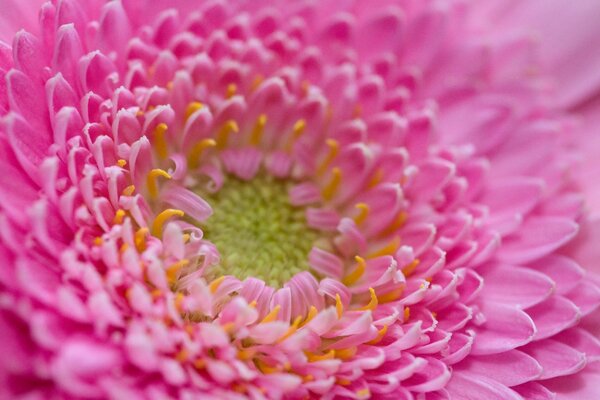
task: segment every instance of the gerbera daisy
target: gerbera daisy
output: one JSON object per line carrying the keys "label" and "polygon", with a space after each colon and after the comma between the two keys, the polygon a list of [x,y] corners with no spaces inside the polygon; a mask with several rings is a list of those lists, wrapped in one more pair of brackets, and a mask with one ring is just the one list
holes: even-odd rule
{"label": "gerbera daisy", "polygon": [[[425,1],[91,1],[60,0],[42,4],[37,25],[25,18],[34,33],[18,30],[11,45],[0,43],[0,309],[0,394],[9,398],[240,398],[541,399],[595,396],[592,384],[600,349],[588,316],[600,305],[598,279],[586,270],[593,227],[582,215],[582,199],[572,175],[577,157],[577,121],[563,110],[590,94],[580,87],[562,91],[559,102],[546,100],[562,88],[540,70],[549,63],[536,62],[536,37],[507,23],[511,10],[455,0]],[[586,230],[573,241],[583,220]],[[33,15],[22,3],[21,15]]]}

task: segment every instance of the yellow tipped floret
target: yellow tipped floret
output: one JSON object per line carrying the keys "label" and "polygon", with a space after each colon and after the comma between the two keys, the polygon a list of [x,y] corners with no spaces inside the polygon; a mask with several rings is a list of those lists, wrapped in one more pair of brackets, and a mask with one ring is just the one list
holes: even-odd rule
{"label": "yellow tipped floret", "polygon": [[378,303],[378,299],[376,295],[375,291],[373,288],[369,288],[369,290],[371,298],[370,302],[365,306],[359,309],[359,310],[364,311],[370,310],[372,311],[377,307]]}
{"label": "yellow tipped floret", "polygon": [[329,351],[323,354],[313,354],[315,353],[305,351],[305,355],[306,355],[309,362],[314,362],[333,359],[335,356],[335,351],[333,350],[329,350]]}
{"label": "yellow tipped floret", "polygon": [[129,185],[123,190],[122,194],[125,196],[130,196],[134,193],[135,189],[135,186],[133,185]]}
{"label": "yellow tipped floret", "polygon": [[355,205],[355,209],[359,210],[359,214],[355,217],[354,218],[355,223],[358,225],[362,224],[365,221],[369,214],[370,210],[370,208],[368,204],[362,202]]}
{"label": "yellow tipped floret", "polygon": [[377,337],[367,343],[367,344],[372,345],[379,343],[383,338],[387,332],[388,328],[388,325],[384,325],[383,328],[378,331],[378,333]]}
{"label": "yellow tipped floret", "polygon": [[250,136],[250,144],[255,146],[259,144],[261,141],[267,121],[267,114],[261,114],[257,119]]}
{"label": "yellow tipped floret", "polygon": [[157,181],[158,177],[162,177],[166,179],[171,179],[171,175],[162,169],[153,169],[148,173],[147,180],[147,186],[149,194],[152,199],[156,198],[158,195],[158,188]]}
{"label": "yellow tipped floret", "polygon": [[355,259],[358,264],[357,266],[351,273],[344,277],[342,281],[346,286],[350,286],[357,282],[364,273],[366,269],[366,261],[361,257],[357,255]]}
{"label": "yellow tipped floret", "polygon": [[402,272],[406,278],[407,277],[410,276],[415,270],[418,266],[420,262],[420,260],[418,259],[414,259],[413,261],[403,268],[402,267]]}
{"label": "yellow tipped floret", "polygon": [[261,323],[265,323],[272,322],[276,320],[281,309],[281,305],[276,305],[263,319],[261,322]]}
{"label": "yellow tipped floret", "polygon": [[231,83],[227,86],[226,93],[226,98],[228,98],[228,99],[232,97],[236,94],[237,90],[237,86],[235,83]]}
{"label": "yellow tipped floret", "polygon": [[154,146],[158,157],[162,160],[166,159],[168,155],[168,145],[167,141],[166,134],[168,127],[165,123],[161,123],[156,126],[154,133]]}
{"label": "yellow tipped floret", "polygon": [[122,224],[124,218],[126,214],[124,210],[120,209],[118,209],[115,214],[113,221],[114,226],[115,225]]}
{"label": "yellow tipped floret", "polygon": [[322,190],[322,194],[323,198],[327,201],[332,199],[337,191],[341,182],[342,178],[342,173],[340,167],[336,167],[332,169],[332,176],[330,180]]}
{"label": "yellow tipped floret", "polygon": [[203,108],[204,106],[202,103],[198,102],[191,102],[186,109],[185,116],[185,120],[187,121],[191,115],[195,113],[197,111]]}
{"label": "yellow tipped floret", "polygon": [[183,259],[168,267],[166,271],[167,276],[167,280],[171,283],[172,283],[176,280],[178,272],[184,267],[189,264],[189,260],[185,259]]}
{"label": "yellow tipped floret", "polygon": [[343,313],[343,305],[340,296],[338,292],[335,297],[336,301],[336,310],[338,318],[338,319],[342,317]]}
{"label": "yellow tipped floret", "polygon": [[153,236],[160,237],[162,233],[163,227],[167,220],[175,216],[179,217],[183,217],[185,215],[183,211],[176,209],[166,209],[159,214],[155,219],[152,225],[152,232]]}
{"label": "yellow tipped floret", "polygon": [[328,151],[325,157],[321,163],[317,171],[317,175],[322,175],[327,169],[331,163],[337,155],[339,151],[339,142],[334,139],[327,139],[326,144],[328,148]]}
{"label": "yellow tipped floret", "polygon": [[231,133],[235,133],[239,132],[239,128],[237,124],[234,120],[228,120],[222,127],[219,131],[217,135],[216,144],[217,148],[222,149],[227,145],[228,139]]}
{"label": "yellow tipped floret", "polygon": [[209,286],[210,291],[214,294],[218,289],[221,284],[225,279],[226,277],[224,276],[222,276],[212,281]]}
{"label": "yellow tipped floret", "polygon": [[188,164],[190,168],[195,168],[199,165],[199,161],[201,157],[203,152],[207,149],[211,147],[216,147],[217,143],[214,139],[210,138],[205,138],[200,141],[193,146],[189,154],[188,159]]}
{"label": "yellow tipped floret", "polygon": [[374,258],[387,255],[391,255],[394,254],[399,247],[401,242],[401,240],[399,236],[395,236],[387,245],[380,249],[373,252],[368,255],[368,258]]}
{"label": "yellow tipped floret", "polygon": [[134,236],[134,240],[137,250],[141,252],[145,249],[145,239],[149,232],[148,228],[144,227],[138,229],[135,234]]}

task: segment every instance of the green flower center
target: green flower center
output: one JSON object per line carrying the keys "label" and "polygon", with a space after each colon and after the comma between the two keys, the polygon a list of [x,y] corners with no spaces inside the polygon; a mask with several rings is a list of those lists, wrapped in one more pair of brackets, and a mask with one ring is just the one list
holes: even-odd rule
{"label": "green flower center", "polygon": [[242,280],[251,276],[261,279],[272,286],[279,287],[297,273],[309,269],[308,254],[320,234],[306,225],[305,211],[304,207],[295,207],[290,204],[288,190],[293,184],[288,180],[280,180],[262,174],[249,181],[243,181],[228,175],[222,188],[215,194],[202,193],[203,198],[213,207],[213,215],[201,225],[205,239],[215,244],[220,254],[220,263],[212,267],[208,274],[213,279],[223,275],[233,275]]}

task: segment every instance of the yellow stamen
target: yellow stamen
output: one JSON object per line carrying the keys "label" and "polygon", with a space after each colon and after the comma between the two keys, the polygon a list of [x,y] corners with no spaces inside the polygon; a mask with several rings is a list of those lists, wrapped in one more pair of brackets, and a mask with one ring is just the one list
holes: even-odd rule
{"label": "yellow stamen", "polygon": [[249,349],[242,349],[238,351],[237,355],[238,359],[245,361],[246,360],[252,359],[255,354],[256,354],[256,350],[251,348],[247,348]]}
{"label": "yellow stamen", "polygon": [[278,367],[274,367],[267,365],[264,361],[260,360],[255,360],[255,363],[258,368],[261,372],[265,374],[269,374],[277,372],[279,372],[280,369]]}
{"label": "yellow stamen", "polygon": [[303,321],[302,325],[305,325],[309,323],[318,313],[318,311],[316,307],[315,306],[311,306],[308,313],[306,318],[305,321]]}
{"label": "yellow stamen", "polygon": [[184,243],[188,243],[191,237],[191,235],[186,233],[187,234],[183,234],[182,237]]}
{"label": "yellow stamen", "polygon": [[363,258],[359,256],[355,256],[355,259],[358,264],[354,271],[344,277],[342,281],[346,286],[350,286],[357,282],[364,273],[366,268],[366,262]]}
{"label": "yellow stamen", "polygon": [[182,309],[183,303],[183,299],[184,301],[185,297],[182,292],[178,292],[176,295],[175,300],[175,305],[177,309],[181,311]]}
{"label": "yellow stamen", "polygon": [[234,120],[228,120],[222,127],[219,131],[217,135],[216,144],[217,142],[217,148],[221,149],[225,147],[227,144],[230,133],[236,133],[240,130],[237,124]]}
{"label": "yellow stamen", "polygon": [[117,165],[122,168],[126,166],[127,165],[127,161],[123,159],[120,159],[117,161]]}
{"label": "yellow stamen", "polygon": [[115,214],[113,221],[114,226],[115,225],[118,225],[123,223],[123,220],[126,214],[124,210],[120,209],[118,209]]}
{"label": "yellow stamen", "polygon": [[146,236],[149,232],[148,228],[144,227],[143,227],[139,229],[138,229],[135,234],[134,236],[134,240],[136,247],[139,252],[145,250],[145,244],[146,246],[145,240]]}
{"label": "yellow stamen", "polygon": [[326,144],[328,147],[328,151],[324,159],[319,166],[317,172],[318,175],[322,175],[327,169],[330,164],[334,159],[337,155],[339,151],[339,142],[334,139],[327,139]]}
{"label": "yellow stamen", "polygon": [[216,292],[221,284],[225,279],[226,277],[224,276],[222,276],[214,280],[210,283],[209,288],[212,294],[216,293]]}
{"label": "yellow stamen", "polygon": [[382,168],[378,168],[373,176],[369,182],[367,186],[368,188],[372,188],[374,187],[382,181],[384,174],[384,172]]}
{"label": "yellow stamen", "polygon": [[336,167],[332,169],[332,177],[323,189],[322,191],[322,195],[325,200],[331,200],[335,194],[341,182],[342,178],[342,173],[340,168]]}
{"label": "yellow stamen", "polygon": [[340,295],[336,293],[336,297],[335,295],[336,301],[336,308],[338,319],[342,317],[343,313],[343,306]]}
{"label": "yellow stamen", "polygon": [[205,367],[206,363],[207,362],[203,359],[196,359],[193,364],[196,369],[203,369]]}
{"label": "yellow stamen", "polygon": [[378,303],[378,299],[376,295],[375,291],[373,288],[369,288],[371,299],[368,305],[365,306],[359,309],[361,311],[371,310],[372,311],[377,307]]}
{"label": "yellow stamen", "polygon": [[190,117],[193,114],[197,111],[203,108],[204,106],[202,103],[198,102],[191,102],[186,109],[185,116],[185,120],[187,121]]}
{"label": "yellow stamen", "polygon": [[415,270],[419,264],[420,262],[420,260],[418,259],[414,259],[414,260],[402,269],[402,271],[405,277],[407,277],[411,275]]}
{"label": "yellow stamen", "polygon": [[339,385],[346,386],[347,386],[351,384],[353,382],[349,380],[344,378],[340,378],[336,381]]}
{"label": "yellow stamen", "polygon": [[96,237],[94,240],[94,245],[99,246],[101,246],[103,244],[103,240],[102,237]]}
{"label": "yellow stamen", "polygon": [[362,114],[362,107],[360,104],[356,104],[353,110],[353,118],[360,118],[360,117]]}
{"label": "yellow stamen", "polygon": [[352,358],[356,353],[357,352],[357,348],[358,347],[355,346],[344,349],[338,349],[334,350],[335,357],[344,360]]}
{"label": "yellow stamen", "polygon": [[361,389],[357,391],[356,392],[357,396],[360,397],[364,397],[366,398],[370,397],[371,394],[369,389],[367,388],[363,388],[365,389]]}
{"label": "yellow stamen", "polygon": [[180,210],[176,209],[166,209],[159,214],[155,219],[152,226],[152,235],[156,237],[160,237],[162,233],[163,226],[167,220],[175,216],[182,217],[184,216],[184,212]]}
{"label": "yellow stamen", "polygon": [[369,258],[374,258],[387,255],[391,255],[395,253],[399,246],[400,246],[401,240],[399,236],[395,236],[387,245],[382,248],[371,253],[366,257]]}
{"label": "yellow stamen", "polygon": [[288,141],[286,145],[286,150],[289,151],[291,150],[294,143],[304,132],[306,127],[306,122],[304,119],[300,119],[294,124],[292,134]]}
{"label": "yellow stamen", "polygon": [[256,308],[257,302],[256,300],[253,300],[247,305],[252,308]]}
{"label": "yellow stamen", "polygon": [[264,77],[260,74],[258,74],[253,80],[251,84],[250,91],[253,92],[257,89],[264,80]]}
{"label": "yellow stamen", "polygon": [[403,322],[405,322],[410,318],[411,312],[410,307],[405,307],[404,312],[404,317]]}
{"label": "yellow stamen", "polygon": [[281,309],[281,305],[276,305],[263,319],[261,322],[261,323],[265,323],[272,322],[276,320]]}
{"label": "yellow stamen", "polygon": [[231,83],[227,86],[226,93],[226,98],[228,99],[232,97],[236,94],[237,90],[237,85],[233,83]]}
{"label": "yellow stamen", "polygon": [[152,297],[156,299],[157,298],[161,297],[162,295],[163,294],[161,289],[155,289],[151,291],[151,293]]}
{"label": "yellow stamen", "polygon": [[217,143],[214,139],[210,138],[205,138],[200,141],[193,146],[189,154],[188,159],[188,163],[190,168],[195,168],[199,165],[199,161],[203,152],[208,148],[217,146]]}
{"label": "yellow stamen", "polygon": [[135,189],[135,186],[133,185],[129,185],[123,190],[122,194],[125,196],[130,196],[134,193]]}
{"label": "yellow stamen", "polygon": [[250,144],[254,146],[258,145],[261,141],[267,121],[267,114],[261,114],[257,119],[250,136]]}
{"label": "yellow stamen", "polygon": [[309,382],[314,380],[314,376],[310,374],[309,374],[305,376],[304,375],[303,380],[305,382]]}
{"label": "yellow stamen", "polygon": [[158,191],[157,178],[162,177],[166,179],[171,179],[171,175],[165,171],[161,169],[153,169],[148,173],[147,180],[147,186],[149,194],[151,198],[156,198],[158,195]]}
{"label": "yellow stamen", "polygon": [[189,260],[185,259],[183,259],[168,267],[166,271],[167,278],[170,283],[174,282],[176,280],[178,272],[184,267],[189,264]]}
{"label": "yellow stamen", "polygon": [[302,316],[297,316],[299,317],[296,317],[292,324],[286,333],[279,339],[278,338],[278,342],[282,342],[283,341],[296,332],[303,318]]}
{"label": "yellow stamen", "polygon": [[307,95],[311,85],[310,86],[310,82],[308,80],[304,80],[301,84],[301,93],[303,97]]}
{"label": "yellow stamen", "polygon": [[166,137],[166,133],[169,127],[165,123],[161,123],[156,126],[154,133],[154,141],[156,152],[159,158],[163,160],[168,156],[168,143]]}
{"label": "yellow stamen", "polygon": [[370,211],[370,207],[365,203],[362,202],[355,205],[355,208],[359,210],[359,214],[355,217],[354,218],[355,223],[358,225],[362,224],[366,219],[368,216]]}
{"label": "yellow stamen", "polygon": [[184,349],[181,350],[181,351],[176,354],[175,359],[180,362],[187,360],[189,353]]}
{"label": "yellow stamen", "polygon": [[335,356],[335,351],[333,350],[329,350],[328,352],[320,355],[315,354],[311,352],[305,351],[305,355],[306,355],[309,362],[313,362],[327,360],[333,359]]}
{"label": "yellow stamen", "polygon": [[398,299],[403,293],[405,288],[404,286],[401,286],[397,288],[378,297],[381,304],[384,303],[390,302]]}
{"label": "yellow stamen", "polygon": [[129,247],[129,244],[127,243],[123,243],[120,248],[119,250],[122,255]]}
{"label": "yellow stamen", "polygon": [[384,324],[383,328],[378,331],[378,335],[372,340],[368,342],[367,343],[367,344],[372,345],[379,343],[383,338],[387,332],[389,326],[385,325]]}
{"label": "yellow stamen", "polygon": [[397,215],[393,221],[381,234],[384,235],[389,235],[394,233],[404,225],[408,217],[408,214],[404,211],[400,211]]}

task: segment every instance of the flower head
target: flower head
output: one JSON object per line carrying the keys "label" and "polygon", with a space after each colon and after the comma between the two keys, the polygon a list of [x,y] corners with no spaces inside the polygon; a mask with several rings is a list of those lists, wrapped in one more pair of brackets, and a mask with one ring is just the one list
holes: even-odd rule
{"label": "flower head", "polygon": [[0,63],[6,86],[0,86],[0,167],[0,244],[0,316],[4,355],[0,377],[6,395],[102,398],[263,398],[526,399],[579,390],[559,378],[585,379],[600,354],[600,342],[579,322],[600,304],[600,291],[595,276],[587,273],[563,247],[577,235],[582,203],[568,177],[573,158],[566,140],[574,122],[543,100],[550,90],[534,69],[531,38],[511,31],[502,36],[478,25],[478,7],[460,1],[386,2],[270,2],[180,1],[168,7],[139,1],[84,2],[64,0],[42,5],[38,36],[20,30]]}

